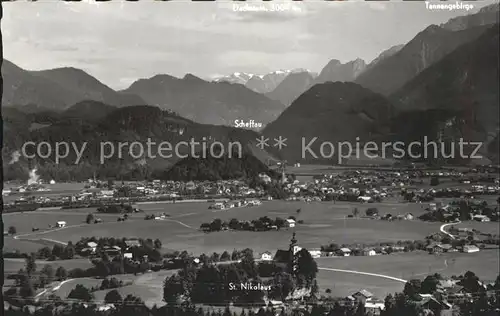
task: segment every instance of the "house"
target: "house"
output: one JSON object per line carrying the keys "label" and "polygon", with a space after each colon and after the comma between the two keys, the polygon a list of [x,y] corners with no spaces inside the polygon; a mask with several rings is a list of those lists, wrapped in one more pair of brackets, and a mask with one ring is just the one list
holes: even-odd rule
{"label": "house", "polygon": [[432,243],[426,247],[426,249],[429,253],[434,254],[439,253],[448,252],[452,249],[453,249],[452,245],[448,244]]}
{"label": "house", "polygon": [[462,249],[462,252],[466,253],[470,253],[477,252],[480,250],[477,246],[473,245],[464,245]]}
{"label": "house", "polygon": [[66,226],[66,222],[64,221],[59,221],[56,223],[56,227],[58,228],[62,228]]}
{"label": "house", "polygon": [[274,308],[280,308],[284,307],[284,303],[282,301],[270,300],[269,301],[267,305],[268,306],[272,306]]}
{"label": "house", "polygon": [[133,254],[131,253],[124,253],[123,257],[125,258],[132,259],[133,258]]}
{"label": "house", "polygon": [[313,249],[309,250],[309,252],[312,258],[320,258],[321,256],[321,250],[319,249]]}
{"label": "house", "polygon": [[415,304],[420,306],[424,309],[435,310],[446,310],[451,309],[452,305],[443,300],[439,300],[437,299],[431,295],[423,297],[420,295],[423,298],[419,301],[414,301]]}
{"label": "house", "polygon": [[94,242],[88,242],[87,245],[89,249],[90,249],[92,253],[95,253],[97,248],[98,244]]}
{"label": "house", "polygon": [[406,215],[405,213],[404,219],[407,220],[412,220],[414,219],[414,215],[411,213],[407,213]]}
{"label": "house", "polygon": [[363,256],[373,256],[377,254],[374,249],[363,249],[362,252]]}
{"label": "house", "polygon": [[336,251],[337,255],[342,256],[350,256],[351,252],[352,251],[348,248],[340,248],[340,249]]}
{"label": "house", "polygon": [[131,240],[126,240],[125,243],[127,247],[128,248],[135,247],[139,247],[140,245],[140,244],[139,240],[133,239],[129,239]]}
{"label": "house", "polygon": [[474,215],[472,218],[473,220],[481,222],[490,222],[490,218],[485,215]]}
{"label": "house", "polygon": [[222,210],[226,208],[226,206],[222,203],[216,203],[212,205],[208,208],[213,209]]}
{"label": "house", "polygon": [[384,301],[373,297],[369,297],[366,301],[364,305],[366,314],[370,314],[376,316],[381,314],[381,311],[385,310],[385,305]]}
{"label": "house", "polygon": [[372,201],[372,198],[367,196],[359,196],[358,199],[358,201],[364,202],[368,202]]}
{"label": "house", "polygon": [[261,253],[260,259],[263,261],[271,261],[273,260],[272,255],[272,253],[268,251]]}
{"label": "house", "polygon": [[361,290],[357,292],[356,292],[349,297],[355,298],[353,299],[356,300],[356,301],[364,303],[369,299],[373,297],[373,294],[370,292],[364,289]]}
{"label": "house", "polygon": [[296,222],[294,221],[296,220],[291,219],[287,219],[285,222],[285,226],[288,227],[292,228],[295,227]]}

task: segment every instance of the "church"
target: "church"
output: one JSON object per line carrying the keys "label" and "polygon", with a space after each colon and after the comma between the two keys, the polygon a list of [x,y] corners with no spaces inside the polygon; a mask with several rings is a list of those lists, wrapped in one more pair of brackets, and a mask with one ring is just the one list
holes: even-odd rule
{"label": "church", "polygon": [[294,232],[292,236],[288,250],[277,250],[277,251],[274,257],[274,262],[279,266],[293,266],[295,271],[296,260],[297,258],[297,253],[302,250],[302,248],[298,246],[298,242],[296,238],[296,233]]}

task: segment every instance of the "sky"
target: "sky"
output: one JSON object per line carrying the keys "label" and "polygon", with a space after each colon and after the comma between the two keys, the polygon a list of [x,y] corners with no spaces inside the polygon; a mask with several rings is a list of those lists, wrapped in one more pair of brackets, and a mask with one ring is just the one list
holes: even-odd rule
{"label": "sky", "polygon": [[[4,46],[4,57],[24,69],[37,70],[65,67],[81,68],[114,89],[124,89],[139,78],[148,78],[158,74],[168,74],[178,77],[190,73],[205,79],[236,72],[246,72],[261,74],[281,69],[305,68],[318,73],[332,58],[345,62],[359,58],[369,62],[392,46],[406,43],[429,25],[443,23],[453,17],[473,13],[492,2],[474,3],[474,9],[468,12],[464,10],[428,10],[423,2],[316,2],[293,2],[282,12],[265,12],[235,11],[233,6],[245,3],[224,1],[195,3],[185,0],[166,2],[143,1],[131,3],[113,1],[106,3],[70,3],[52,0],[41,0],[35,3],[22,1],[3,3],[2,27]],[[277,2],[246,1],[249,6],[265,6],[269,9]]]}

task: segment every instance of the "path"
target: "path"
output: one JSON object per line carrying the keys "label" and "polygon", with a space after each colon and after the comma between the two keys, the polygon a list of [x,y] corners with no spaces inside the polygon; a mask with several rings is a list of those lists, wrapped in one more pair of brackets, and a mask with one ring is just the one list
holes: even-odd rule
{"label": "path", "polygon": [[48,292],[53,292],[59,290],[62,285],[68,282],[75,280],[76,279],[68,279],[58,283],[57,285],[50,288],[45,289],[41,292],[37,294],[34,298],[35,300],[39,299],[42,295]]}
{"label": "path", "polygon": [[456,221],[458,222],[449,223],[441,225],[440,230],[440,231],[448,236],[452,239],[455,239],[455,236],[454,236],[446,231],[445,232],[445,227],[453,225],[459,224],[462,222],[460,221]]}
{"label": "path", "polygon": [[335,272],[347,273],[354,274],[372,276],[387,279],[403,283],[409,282],[406,280],[386,275],[380,274],[371,273],[359,271],[351,270],[328,268],[318,267],[318,270],[332,271]]}

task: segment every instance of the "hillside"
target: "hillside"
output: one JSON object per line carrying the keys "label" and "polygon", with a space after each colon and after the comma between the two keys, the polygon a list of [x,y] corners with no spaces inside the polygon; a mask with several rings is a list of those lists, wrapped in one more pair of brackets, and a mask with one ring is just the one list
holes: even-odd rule
{"label": "hillside", "polygon": [[25,70],[6,60],[3,61],[2,71],[4,82],[4,91],[2,101],[2,106],[24,106],[28,105],[31,108],[39,108],[60,111],[78,102],[90,99],[116,106],[138,105],[145,104],[142,99],[133,95],[123,95],[113,90],[100,82],[82,70],[74,68],[62,68],[40,71],[31,71]]}
{"label": "hillside", "polygon": [[166,75],[158,75],[147,79],[142,79],[135,82],[123,92],[139,95],[150,104],[158,106],[163,109],[169,109],[184,117],[200,123],[220,125],[234,125],[234,121],[238,119],[247,121],[252,120],[265,124],[276,118],[285,107],[280,102],[272,100],[241,85],[224,82],[208,82],[189,74],[181,79]]}
{"label": "hillside", "polygon": [[495,3],[482,8],[477,13],[469,15],[456,17],[441,25],[440,26],[445,29],[454,31],[463,30],[479,26],[490,25],[495,24],[499,22],[499,13],[500,5],[499,3]]}
{"label": "hillside", "polygon": [[[9,156],[14,150],[19,150],[23,143],[29,140],[36,142],[46,141],[53,145],[57,142],[65,141],[74,143],[79,149],[87,143],[79,165],[74,165],[77,156],[74,150],[56,165],[53,152],[49,159],[31,161],[29,165],[40,165],[40,175],[50,174],[52,178],[64,180],[73,179],[86,179],[93,176],[94,170],[99,176],[123,179],[143,179],[152,173],[165,171],[185,155],[189,155],[193,151],[186,145],[178,145],[177,156],[175,146],[181,142],[188,142],[192,139],[199,143],[194,149],[203,149],[202,143],[205,143],[208,151],[213,142],[218,141],[228,148],[230,143],[240,143],[243,152],[253,147],[258,134],[252,131],[222,126],[205,125],[197,123],[153,106],[133,106],[113,109],[108,105],[103,106],[112,111],[101,118],[90,116],[76,118],[55,113],[51,116],[29,115],[10,107],[4,113],[5,143],[4,158]],[[115,153],[102,164],[100,160],[101,154],[111,154],[110,145],[99,146],[109,141],[115,145]],[[103,105],[96,102],[94,104],[88,103],[76,105],[72,108],[90,108]],[[134,141],[141,142],[145,151],[141,154],[138,146],[131,151],[129,146]],[[265,159],[269,155],[257,149],[254,154]],[[22,160],[18,164],[27,171],[28,161]],[[122,148],[121,155],[118,147],[119,142],[129,144]],[[163,157],[159,149],[161,142],[169,142],[163,145]],[[29,128],[35,124],[43,125],[35,129]],[[151,145],[148,155],[148,138]],[[6,177],[14,177],[8,171]],[[19,166],[8,166],[12,169]]]}
{"label": "hillside", "polygon": [[273,91],[265,95],[271,99],[276,100],[287,106],[291,104],[302,92],[306,90],[310,87],[314,80],[310,73],[306,72],[301,72],[299,73],[293,73],[287,76]]}
{"label": "hillside", "polygon": [[269,169],[265,164],[249,153],[243,153],[241,157],[236,156],[230,157],[226,156],[219,158],[208,157],[204,159],[190,157],[183,159],[178,162],[167,171],[158,175],[158,179],[181,181],[204,180],[213,181],[235,179],[248,179],[257,178],[260,173],[265,173],[269,175],[275,176],[274,172]]}
{"label": "hillside", "polygon": [[101,102],[95,101],[85,100],[71,106],[61,113],[61,116],[67,118],[79,118],[92,121],[97,121],[105,117],[112,112],[118,108]]}
{"label": "hillside", "polygon": [[356,78],[355,82],[375,92],[388,95],[396,91],[426,68],[437,62],[442,58],[463,44],[474,40],[487,30],[489,26],[481,26],[458,31],[451,31],[435,25],[431,25],[420,33],[395,54],[383,60],[361,74]]}
{"label": "hillside", "polygon": [[[338,141],[348,141],[355,142],[356,137],[360,137],[360,141],[363,142],[386,135],[391,111],[391,106],[386,98],[360,86],[354,83],[328,82],[323,84],[317,84],[297,98],[280,116],[277,120],[271,123],[264,129],[263,134],[271,139],[281,136],[287,139],[287,146],[279,152],[281,158],[286,159],[291,163],[299,162],[318,163],[332,163],[338,160],[334,157],[329,159],[316,159],[308,154],[303,159],[301,151],[303,137],[306,145],[315,137],[319,137],[312,147],[315,153],[319,153],[319,145],[324,141],[329,141],[334,143]],[[326,147],[325,152],[329,154],[329,147]]]}
{"label": "hillside", "polygon": [[429,67],[391,96],[401,110],[408,111],[435,109],[455,113],[452,118],[462,122],[460,129],[464,138],[474,139],[487,142],[498,136],[499,116],[499,105],[500,98],[498,89],[499,81],[499,53],[498,46],[499,36],[498,25],[490,28],[474,41],[464,44],[435,64]]}

